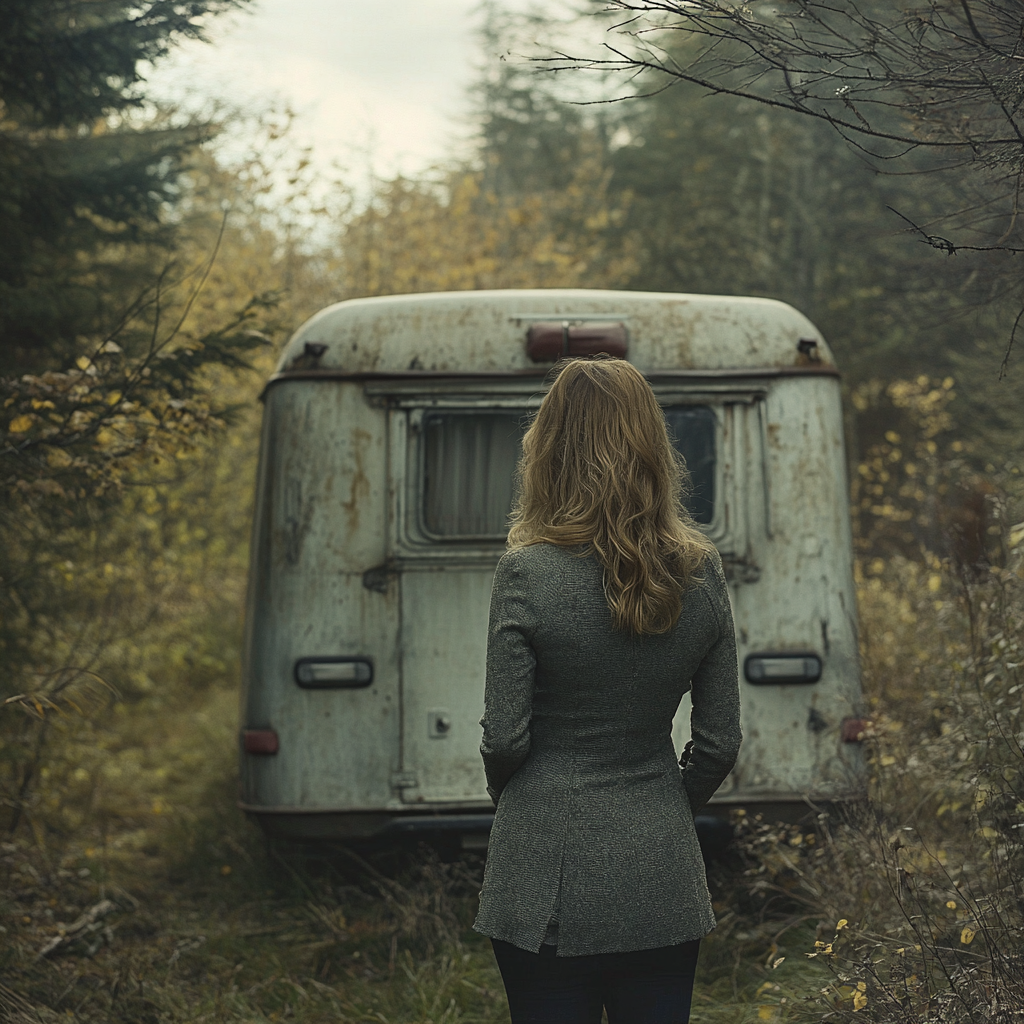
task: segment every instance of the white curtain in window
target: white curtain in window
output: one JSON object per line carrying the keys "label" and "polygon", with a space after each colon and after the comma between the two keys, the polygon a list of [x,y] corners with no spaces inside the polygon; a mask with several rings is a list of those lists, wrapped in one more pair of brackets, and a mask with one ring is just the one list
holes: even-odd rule
{"label": "white curtain in window", "polygon": [[428,414],[423,423],[425,449],[423,505],[424,523],[429,533],[447,538],[502,537],[508,532],[507,518],[511,507],[515,466],[520,454],[527,418],[520,412]]}

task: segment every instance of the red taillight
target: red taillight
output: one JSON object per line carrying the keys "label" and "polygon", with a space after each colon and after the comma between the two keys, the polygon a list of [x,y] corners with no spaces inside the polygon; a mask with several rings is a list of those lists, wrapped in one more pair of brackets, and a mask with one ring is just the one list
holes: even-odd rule
{"label": "red taillight", "polygon": [[279,740],[276,731],[272,729],[245,729],[243,733],[243,748],[246,754],[263,755],[275,755],[279,749]]}
{"label": "red taillight", "polygon": [[842,742],[848,743],[863,742],[871,723],[869,719],[857,718],[844,718],[841,723],[840,735]]}
{"label": "red taillight", "polygon": [[628,334],[625,325],[620,322],[574,322],[567,320],[536,323],[530,327],[527,336],[527,355],[535,362],[552,362],[563,356],[583,356],[605,353],[625,359],[628,345]]}

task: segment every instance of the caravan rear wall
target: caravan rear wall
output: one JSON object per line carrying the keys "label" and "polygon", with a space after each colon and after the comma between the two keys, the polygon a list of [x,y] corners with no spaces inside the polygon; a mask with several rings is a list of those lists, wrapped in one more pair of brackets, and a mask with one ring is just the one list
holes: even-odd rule
{"label": "caravan rear wall", "polygon": [[[241,747],[243,807],[276,833],[353,839],[426,826],[483,827],[491,810],[479,755],[487,617],[493,567],[502,553],[520,437],[542,397],[549,364],[529,358],[526,336],[535,323],[563,324],[567,341],[595,322],[620,332],[629,360],[650,379],[694,478],[693,513],[721,552],[729,576],[739,642],[744,742],[738,764],[714,799],[714,806],[806,807],[808,801],[839,801],[862,793],[863,765],[854,725],[861,708],[846,475],[838,374],[827,346],[811,322],[783,303],[761,299],[578,290],[449,293],[354,300],[326,308],[295,333],[267,387],[248,600]],[[680,749],[689,732],[686,700],[675,720]]]}

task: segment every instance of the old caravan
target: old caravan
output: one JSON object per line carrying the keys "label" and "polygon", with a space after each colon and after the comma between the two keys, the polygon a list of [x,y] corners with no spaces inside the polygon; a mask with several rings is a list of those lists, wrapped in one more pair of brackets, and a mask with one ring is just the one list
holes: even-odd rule
{"label": "old caravan", "polygon": [[[714,808],[771,806],[776,811],[854,797],[862,790],[863,762],[857,739],[862,711],[838,372],[826,343],[810,321],[785,304],[767,299],[584,290],[523,290],[412,295],[344,301],[317,314],[294,334],[267,386],[252,550],[241,723],[242,806],[277,835],[353,839],[418,830],[485,831],[492,812],[479,757],[486,626],[493,569],[503,549],[520,438],[543,393],[545,376],[557,355],[607,350],[626,355],[651,381],[693,477],[692,511],[722,553],[731,585],[739,642],[744,742],[738,765],[714,799]],[[684,699],[674,730],[680,750],[688,735],[688,706]]]}

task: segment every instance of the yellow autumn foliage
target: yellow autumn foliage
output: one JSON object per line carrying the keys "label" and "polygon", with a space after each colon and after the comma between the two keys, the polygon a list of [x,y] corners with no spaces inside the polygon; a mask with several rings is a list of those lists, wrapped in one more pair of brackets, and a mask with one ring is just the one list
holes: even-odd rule
{"label": "yellow autumn foliage", "polygon": [[432,181],[397,178],[381,185],[369,203],[346,220],[337,238],[337,251],[327,259],[327,276],[338,284],[339,297],[498,288],[574,287],[617,287],[629,278],[637,269],[638,247],[628,242],[620,251],[610,252],[604,234],[606,227],[622,220],[624,196],[613,206],[608,189],[608,175],[595,152],[575,166],[570,187],[529,196],[499,197],[485,188],[483,172],[468,170],[449,172]]}

